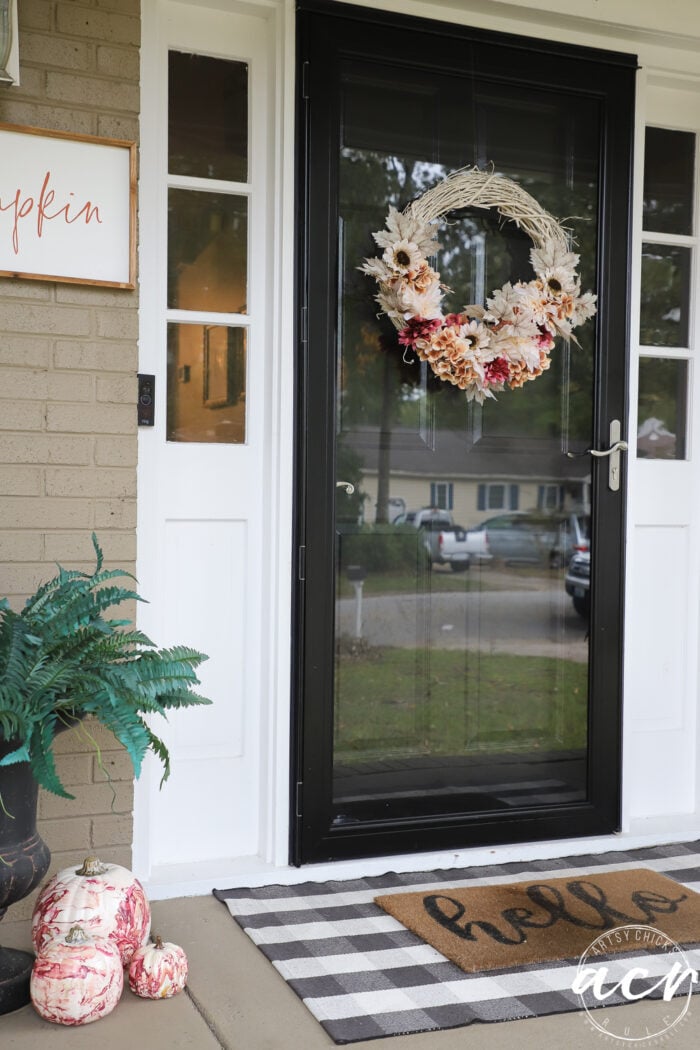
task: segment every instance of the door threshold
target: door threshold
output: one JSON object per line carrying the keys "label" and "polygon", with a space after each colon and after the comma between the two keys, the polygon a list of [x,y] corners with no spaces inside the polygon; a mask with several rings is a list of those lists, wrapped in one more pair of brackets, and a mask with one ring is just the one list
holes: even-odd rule
{"label": "door threshold", "polygon": [[637,821],[630,831],[604,836],[424,853],[311,864],[300,867],[268,863],[258,857],[222,858],[191,863],[155,866],[148,878],[140,877],[150,900],[163,900],[183,896],[207,895],[215,888],[255,887],[273,884],[294,885],[306,882],[351,879],[381,875],[387,872],[415,872],[552,859],[571,856],[622,851],[665,844],[688,842],[700,837],[700,820],[684,815],[672,823]]}

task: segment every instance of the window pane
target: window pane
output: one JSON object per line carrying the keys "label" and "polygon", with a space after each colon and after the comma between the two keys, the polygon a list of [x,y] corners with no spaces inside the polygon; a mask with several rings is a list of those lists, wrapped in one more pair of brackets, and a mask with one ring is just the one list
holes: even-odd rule
{"label": "window pane", "polygon": [[688,369],[686,361],[644,357],[640,360],[638,409],[637,456],[641,458],[666,459],[685,459],[685,442]]}
{"label": "window pane", "polygon": [[502,485],[495,484],[497,485],[490,485],[488,489],[488,505],[489,509],[503,509],[505,505],[505,487]]}
{"label": "window pane", "polygon": [[646,131],[645,147],[643,225],[645,230],[657,232],[692,235],[693,229],[693,207],[695,135],[687,132],[648,127]]}
{"label": "window pane", "polygon": [[242,63],[171,51],[169,55],[169,171],[174,174],[246,182],[248,177],[248,65]]}
{"label": "window pane", "polygon": [[225,443],[244,443],[246,439],[245,426],[246,360],[247,330],[241,327],[173,323],[168,325],[167,414],[167,439],[171,441]]}
{"label": "window pane", "polygon": [[168,241],[168,308],[238,313],[247,313],[247,198],[235,195],[170,189],[169,196]]}
{"label": "window pane", "polygon": [[431,506],[448,511],[452,509],[452,483],[431,483]]}
{"label": "window pane", "polygon": [[644,243],[642,255],[642,271],[640,344],[650,346],[688,347],[688,320],[690,289],[690,272],[691,254],[689,248]]}

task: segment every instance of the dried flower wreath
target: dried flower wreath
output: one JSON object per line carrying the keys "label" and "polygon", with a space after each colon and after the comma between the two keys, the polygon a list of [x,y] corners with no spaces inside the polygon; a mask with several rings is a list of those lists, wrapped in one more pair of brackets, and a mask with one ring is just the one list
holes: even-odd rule
{"label": "dried flower wreath", "polygon": [[[398,342],[428,363],[439,378],[463,389],[468,399],[481,402],[506,388],[517,389],[550,367],[550,355],[558,335],[576,341],[571,330],[595,314],[595,294],[582,293],[575,268],[580,257],[570,251],[566,230],[529,194],[509,178],[474,168],[455,171],[400,212],[390,207],[385,230],[372,235],[384,252],[381,258],[366,259],[361,270],[379,283],[377,302],[399,331]],[[446,288],[427,259],[440,249],[435,237],[437,221],[453,209],[466,207],[492,208],[524,230],[533,242],[530,258],[536,277],[528,282],[507,283],[487,297],[486,306],[468,305],[459,313],[442,314],[442,299]]]}

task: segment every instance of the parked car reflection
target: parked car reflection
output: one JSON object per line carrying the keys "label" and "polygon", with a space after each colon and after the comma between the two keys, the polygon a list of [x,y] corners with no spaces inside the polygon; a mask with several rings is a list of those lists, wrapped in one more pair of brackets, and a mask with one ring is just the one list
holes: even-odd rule
{"label": "parked car reflection", "polygon": [[575,554],[571,559],[565,578],[565,589],[567,594],[571,596],[575,610],[582,618],[588,618],[590,613],[590,551]]}
{"label": "parked car reflection", "polygon": [[555,520],[556,534],[549,556],[549,564],[551,568],[556,569],[568,566],[573,555],[590,551],[590,514],[572,513],[563,518]]}
{"label": "parked car reflection", "polygon": [[550,514],[529,511],[515,511],[494,516],[474,527],[473,531],[483,531],[487,534],[490,553],[508,564],[518,563],[547,565],[553,569],[559,569],[569,565],[572,555],[590,550],[590,516],[584,513]]}
{"label": "parked car reflection", "polygon": [[474,532],[483,531],[487,532],[488,549],[493,557],[502,559],[507,563],[539,563],[542,559],[542,537],[544,525],[543,517],[530,514],[524,511],[514,511],[487,519],[473,528]]}

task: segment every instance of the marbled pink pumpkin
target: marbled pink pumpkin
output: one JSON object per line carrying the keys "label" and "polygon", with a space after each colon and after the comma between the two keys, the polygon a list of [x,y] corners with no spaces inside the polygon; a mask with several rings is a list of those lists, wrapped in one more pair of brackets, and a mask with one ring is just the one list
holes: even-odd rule
{"label": "marbled pink pumpkin", "polygon": [[154,999],[171,997],[184,989],[188,975],[188,961],[184,950],[178,945],[168,942],[163,942],[160,937],[155,937],[155,943],[146,945],[136,950],[130,964],[128,974],[130,988],[136,994],[142,997]]}
{"label": "marbled pink pumpkin", "polygon": [[65,1025],[80,1025],[90,1023],[110,1013],[119,1001],[123,989],[124,973],[118,949],[112,941],[95,938],[85,933],[79,926],[74,926],[65,937],[49,941],[35,960],[30,980],[30,996],[35,1009],[47,1021]]}
{"label": "marbled pink pumpkin", "polygon": [[108,938],[116,943],[123,965],[128,965],[135,950],[147,942],[150,929],[150,908],[142,885],[129,870],[119,865],[100,862],[97,858],[87,858],[81,869],[67,868],[59,872],[44,886],[35,905],[32,923],[32,939],[36,952],[40,953],[49,941],[66,934],[77,923],[96,938]]}

